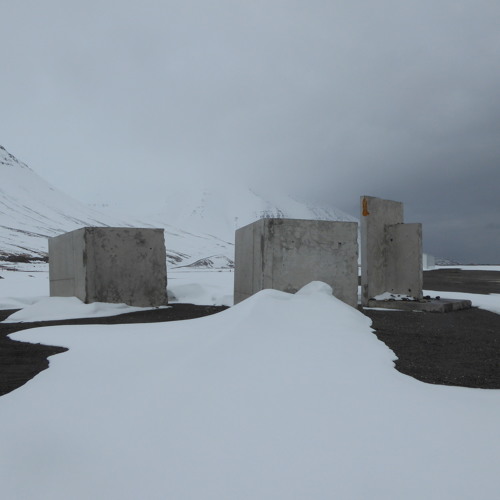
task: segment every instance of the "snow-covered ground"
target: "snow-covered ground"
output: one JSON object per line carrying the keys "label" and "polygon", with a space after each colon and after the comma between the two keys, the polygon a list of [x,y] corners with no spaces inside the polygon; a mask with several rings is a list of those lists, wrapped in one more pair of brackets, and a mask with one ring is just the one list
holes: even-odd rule
{"label": "snow-covered ground", "polygon": [[[48,264],[17,264],[9,266],[19,270],[0,270],[0,310],[11,309],[22,309],[13,319],[20,321],[36,321],[104,316],[108,316],[130,312],[144,308],[133,308],[129,306],[112,304],[84,304],[78,300],[49,297],[49,287]],[[203,305],[226,305],[231,306],[233,302],[233,289],[234,273],[230,270],[201,270],[200,269],[169,269],[167,290],[170,303],[181,302]]]}
{"label": "snow-covered ground", "polygon": [[233,300],[234,274],[231,270],[176,270],[169,271],[167,288],[169,295],[169,301],[202,305],[222,305],[233,306]]}
{"label": "snow-covered ground", "polygon": [[92,318],[112,316],[151,309],[146,307],[134,307],[124,304],[114,304],[97,302],[89,304],[84,303],[75,297],[46,297],[38,299],[32,304],[12,314],[3,322],[8,323],[59,320],[81,318]]}
{"label": "snow-covered ground", "polygon": [[0,399],[0,482],[3,498],[69,499],[310,499],[445,499],[496,498],[500,489],[500,392],[424,384],[394,370],[395,355],[370,332],[370,319],[332,297],[328,285],[313,283],[295,295],[266,290],[220,314],[195,320],[139,325],[50,327],[15,333],[14,339],[66,346],[70,350],[51,358],[51,366],[26,385]]}
{"label": "snow-covered ground", "polygon": [[[48,264],[11,264],[20,271],[0,270],[0,302],[0,309],[26,309],[23,314],[31,319],[23,319],[23,321],[33,321],[51,319],[57,319],[38,316],[41,308],[36,305],[42,300],[46,311],[51,310],[58,312],[57,298],[49,298]],[[168,293],[170,302],[180,302],[204,305],[226,305],[231,306],[233,302],[233,291],[234,273],[230,270],[211,269],[168,268]],[[425,290],[424,294],[434,296],[439,295],[444,298],[470,299],[474,306],[497,312],[500,308],[500,298],[498,294],[485,295],[435,291]],[[92,305],[75,304],[74,314],[82,314],[77,317],[92,317],[96,312]],[[113,306],[106,308],[103,304],[98,307],[100,316],[132,312],[132,310],[118,309]],[[468,269],[479,270],[500,271],[500,266],[464,266]]]}

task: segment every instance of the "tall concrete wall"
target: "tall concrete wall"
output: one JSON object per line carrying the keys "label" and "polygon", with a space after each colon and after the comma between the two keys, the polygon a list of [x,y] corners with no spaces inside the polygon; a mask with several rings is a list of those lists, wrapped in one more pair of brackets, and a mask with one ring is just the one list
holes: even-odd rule
{"label": "tall concrete wall", "polygon": [[361,196],[361,222],[360,227],[361,249],[361,264],[362,304],[367,306],[369,299],[386,292],[409,295],[418,299],[422,298],[422,231],[421,224],[404,224],[403,204],[399,202],[366,196]]}
{"label": "tall concrete wall", "polygon": [[265,219],[261,219],[253,223],[238,229],[235,234],[235,259],[234,282],[234,304],[236,304],[252,295],[263,288],[264,279],[263,275],[264,269],[264,264],[263,260],[265,247],[265,241],[264,243],[266,228]]}
{"label": "tall concrete wall", "polygon": [[423,278],[422,267],[422,228],[421,224],[414,223],[412,224],[404,224],[388,225],[386,228],[387,252],[387,264],[386,291],[397,294],[403,294],[408,295],[417,299],[422,299]]}
{"label": "tall concrete wall", "polygon": [[423,259],[422,257],[423,264],[423,268],[424,270],[429,269],[434,269],[436,264],[435,263],[435,257],[432,255],[425,253],[423,253]]}
{"label": "tall concrete wall", "polygon": [[332,286],[336,297],[354,307],[357,307],[357,268],[358,260],[357,223],[346,222],[316,221],[278,218],[276,219],[261,219],[236,231],[235,268],[235,278],[234,301],[238,302],[265,288],[271,288],[291,293],[295,292],[308,283],[315,280],[326,282]]}
{"label": "tall concrete wall", "polygon": [[49,270],[50,292],[50,296],[63,296],[61,297],[75,296],[85,302],[86,294],[86,253],[84,236],[86,230],[82,228],[56,237],[50,238],[48,243],[49,249]]}
{"label": "tall concrete wall", "polygon": [[167,304],[166,287],[167,282],[166,269],[166,253],[163,230],[155,229],[87,227],[49,239],[49,269],[51,296],[76,296],[86,303],[97,302],[124,303],[137,306],[158,306]]}

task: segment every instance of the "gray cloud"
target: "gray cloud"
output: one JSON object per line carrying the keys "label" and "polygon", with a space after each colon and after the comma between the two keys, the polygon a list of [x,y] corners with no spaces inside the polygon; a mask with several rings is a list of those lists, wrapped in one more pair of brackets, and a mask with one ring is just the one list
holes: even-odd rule
{"label": "gray cloud", "polygon": [[359,195],[368,194],[405,201],[407,218],[423,222],[427,251],[466,261],[500,262],[499,232],[493,228],[500,207],[496,193],[500,178],[500,100],[497,92],[500,87],[500,3],[489,0],[465,1],[327,1],[179,2],[154,0],[114,2],[90,0],[83,5],[54,0],[41,3],[29,0],[3,8],[0,38],[2,55],[1,96],[2,102],[1,143],[51,182],[82,200],[95,201],[101,197],[137,201],[164,196],[170,185],[204,177],[256,184],[278,184],[296,195],[318,199],[357,214]]}

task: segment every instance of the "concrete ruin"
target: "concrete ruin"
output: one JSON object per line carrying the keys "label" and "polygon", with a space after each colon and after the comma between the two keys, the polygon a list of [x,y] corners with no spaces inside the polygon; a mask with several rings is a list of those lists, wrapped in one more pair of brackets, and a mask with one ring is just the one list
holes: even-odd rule
{"label": "concrete ruin", "polygon": [[85,227],[49,239],[49,264],[50,296],[74,296],[86,303],[98,302],[123,303],[134,306],[151,307],[167,305],[166,287],[167,283],[166,262],[166,253],[163,229],[92,227]]}
{"label": "concrete ruin", "polygon": [[429,270],[434,269],[436,265],[435,262],[435,257],[432,255],[425,253],[424,252],[422,257],[423,263],[423,269],[425,270]]}
{"label": "concrete ruin", "polygon": [[387,292],[400,295],[408,296],[416,300],[422,299],[423,276],[422,267],[422,224],[404,224],[403,203],[366,196],[362,196],[361,201],[361,267],[362,305],[367,306],[370,299]]}
{"label": "concrete ruin", "polygon": [[367,196],[361,196],[361,222],[360,227],[361,249],[361,264],[362,306],[367,307],[374,307],[435,312],[446,312],[471,307],[470,301],[423,298],[423,263],[422,240],[422,225],[418,223],[404,224],[403,203]]}
{"label": "concrete ruin", "polygon": [[309,282],[317,280],[325,282],[332,286],[334,295],[351,306],[357,307],[358,265],[358,224],[354,222],[345,222],[272,218],[265,218],[236,230],[234,302],[235,304],[266,288],[270,288],[290,293],[294,293]]}

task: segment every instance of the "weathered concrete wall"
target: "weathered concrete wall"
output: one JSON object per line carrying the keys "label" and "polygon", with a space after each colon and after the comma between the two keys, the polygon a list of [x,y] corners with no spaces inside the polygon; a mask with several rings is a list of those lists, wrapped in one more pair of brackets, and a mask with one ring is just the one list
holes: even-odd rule
{"label": "weathered concrete wall", "polygon": [[86,267],[84,263],[85,253],[85,243],[84,239],[85,229],[82,228],[53,238],[49,238],[49,269],[50,295],[63,297],[74,296],[83,301],[86,301]]}
{"label": "weathered concrete wall", "polygon": [[166,271],[166,254],[163,229],[155,229],[89,227],[49,239],[49,250],[51,295],[76,296],[87,303],[96,302],[124,303],[137,306],[158,306],[167,304],[166,287],[167,282]]}
{"label": "weathered concrete wall", "polygon": [[386,258],[387,250],[385,236],[385,226],[403,223],[403,204],[399,202],[381,199],[367,196],[362,196],[361,201],[360,236],[361,242],[361,270],[362,302],[365,306],[369,298],[382,293],[386,291],[387,262]]}
{"label": "weathered concrete wall", "polygon": [[235,304],[247,298],[263,288],[263,256],[264,244],[265,222],[264,218],[253,223],[238,229],[235,234],[235,260],[234,283],[234,304]]}
{"label": "weathered concrete wall", "polygon": [[434,269],[435,267],[435,257],[432,255],[425,253],[423,253],[422,261],[423,263],[423,268],[424,270],[429,269]]}
{"label": "weathered concrete wall", "polygon": [[236,231],[235,272],[235,282],[234,299],[236,303],[265,288],[271,288],[292,293],[314,280],[326,282],[332,286],[336,297],[354,307],[357,307],[357,268],[358,260],[357,223],[346,222],[316,221],[278,218],[276,219],[261,219]]}
{"label": "weathered concrete wall", "polygon": [[386,291],[396,294],[405,294],[413,297],[417,299],[422,299],[423,295],[422,291],[423,285],[422,260],[422,228],[421,224],[414,223],[412,224],[402,224],[390,225],[386,227],[387,254],[387,264]]}
{"label": "weathered concrete wall", "polygon": [[361,264],[362,304],[367,305],[370,298],[388,291],[395,293],[410,295],[416,298],[422,298],[422,230],[420,224],[404,224],[403,203],[366,196],[361,196],[361,222],[360,227],[361,249]]}

